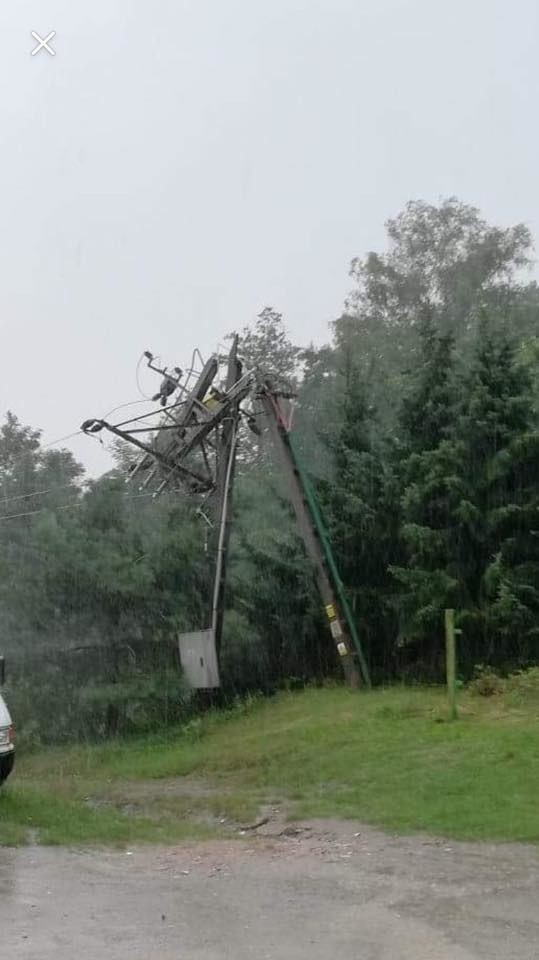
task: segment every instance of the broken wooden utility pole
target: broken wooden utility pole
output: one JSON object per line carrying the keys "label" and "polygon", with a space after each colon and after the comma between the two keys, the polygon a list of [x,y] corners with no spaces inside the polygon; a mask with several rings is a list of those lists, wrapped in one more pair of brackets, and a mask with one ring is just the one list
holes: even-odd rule
{"label": "broken wooden utility pole", "polygon": [[[209,627],[179,636],[181,660],[189,681],[196,689],[212,689],[220,686],[219,659],[222,639],[225,591],[230,530],[230,516],[237,440],[243,401],[253,397],[262,405],[289,489],[292,503],[308,557],[312,561],[328,625],[348,683],[351,687],[370,686],[369,672],[360,641],[313,488],[295,449],[282,405],[282,397],[258,371],[244,371],[238,356],[238,337],[234,336],[228,358],[214,356],[197,371],[193,365],[185,374],[177,367],[171,372],[156,365],[150,352],[148,366],[164,378],[159,395],[161,409],[116,425],[103,420],[88,420],[82,426],[83,431],[93,434],[105,428],[138,448],[143,454],[131,475],[131,479],[141,474],[143,488],[153,483],[156,495],[165,488],[182,489],[199,501],[199,509],[214,530],[215,570]],[[228,365],[224,382],[213,385],[224,362]]]}
{"label": "broken wooden utility pole", "polygon": [[370,687],[370,676],[353,619],[338,572],[327,533],[312,489],[293,444],[287,422],[278,397],[269,386],[260,390],[259,397],[267,414],[267,419],[274,444],[279,454],[282,468],[287,480],[291,501],[307,554],[314,566],[315,574],[327,621],[341,661],[348,686],[356,688],[363,684]]}

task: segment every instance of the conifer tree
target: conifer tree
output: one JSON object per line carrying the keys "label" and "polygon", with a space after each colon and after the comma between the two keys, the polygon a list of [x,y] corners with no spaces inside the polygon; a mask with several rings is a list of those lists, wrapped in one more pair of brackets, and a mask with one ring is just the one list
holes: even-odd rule
{"label": "conifer tree", "polygon": [[396,519],[388,494],[390,478],[385,468],[375,413],[369,401],[365,385],[357,369],[350,367],[345,374],[345,392],[340,405],[340,428],[332,444],[334,471],[332,479],[321,483],[321,496],[325,509],[340,574],[349,594],[360,634],[374,671],[387,671],[393,632],[393,617],[386,601],[389,585],[388,564],[395,541]]}

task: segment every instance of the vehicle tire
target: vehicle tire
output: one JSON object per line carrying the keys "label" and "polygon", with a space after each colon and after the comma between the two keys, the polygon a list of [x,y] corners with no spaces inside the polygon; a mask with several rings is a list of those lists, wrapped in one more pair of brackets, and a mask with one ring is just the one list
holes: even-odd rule
{"label": "vehicle tire", "polygon": [[14,756],[13,752],[8,754],[0,757],[0,785],[7,779],[11,772],[13,768],[14,764]]}

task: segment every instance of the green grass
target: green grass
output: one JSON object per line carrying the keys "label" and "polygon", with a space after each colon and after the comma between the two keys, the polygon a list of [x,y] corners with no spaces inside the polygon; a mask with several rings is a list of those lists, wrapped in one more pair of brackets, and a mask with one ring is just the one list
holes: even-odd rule
{"label": "green grass", "polygon": [[[539,696],[483,698],[462,694],[459,721],[448,724],[443,691],[426,688],[397,688],[359,695],[337,688],[282,695],[233,714],[211,714],[184,730],[133,742],[114,742],[103,746],[54,749],[19,757],[15,775],[0,797],[0,844],[14,844],[37,838],[41,843],[133,843],[145,841],[173,841],[207,834],[215,828],[199,814],[248,821],[265,802],[279,802],[291,817],[350,817],[400,832],[422,830],[445,836],[474,839],[539,841]],[[160,782],[187,776],[187,788],[181,795],[168,795]],[[215,791],[199,793],[196,781],[213,784]],[[132,795],[137,801],[131,811],[124,812]]]}
{"label": "green grass", "polygon": [[88,807],[78,798],[58,797],[44,789],[23,785],[7,790],[0,800],[0,845],[17,845],[31,841],[37,841],[43,844],[63,844],[76,845],[99,844],[121,846],[144,842],[182,841],[188,839],[208,837],[212,832],[185,821],[171,818],[165,821],[147,817],[129,817],[113,807],[103,809]]}

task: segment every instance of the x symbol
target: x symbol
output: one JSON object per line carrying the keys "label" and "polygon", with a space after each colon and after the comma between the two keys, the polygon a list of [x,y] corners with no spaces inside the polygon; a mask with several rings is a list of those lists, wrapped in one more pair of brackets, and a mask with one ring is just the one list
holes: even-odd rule
{"label": "x symbol", "polygon": [[44,48],[51,56],[55,56],[56,54],[55,50],[48,43],[56,36],[56,31],[51,31],[45,39],[41,38],[35,31],[31,31],[31,35],[39,44],[31,51],[31,55],[34,56]]}

